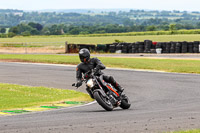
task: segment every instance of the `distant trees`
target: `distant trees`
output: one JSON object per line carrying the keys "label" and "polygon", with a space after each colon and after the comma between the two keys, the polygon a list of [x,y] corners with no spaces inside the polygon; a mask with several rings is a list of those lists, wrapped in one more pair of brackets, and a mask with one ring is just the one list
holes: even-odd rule
{"label": "distant trees", "polygon": [[169,30],[172,31],[176,30],[176,24],[170,24],[169,26]]}
{"label": "distant trees", "polygon": [[169,30],[171,31],[172,35],[176,29],[176,24],[170,24],[169,26]]}
{"label": "distant trees", "polygon": [[[34,35],[64,35],[62,34],[70,35],[87,34],[110,33],[134,32],[149,31],[171,31],[168,33],[173,34],[176,30],[185,29],[200,29],[200,12],[196,12],[176,11],[158,11],[132,10],[128,11],[108,12],[95,13],[92,11],[85,13],[68,13],[46,12],[26,12],[19,10],[0,10],[0,30],[1,36],[10,36],[21,35],[25,36]],[[3,35],[7,32],[6,28],[9,28],[8,35]]]}
{"label": "distant trees", "polygon": [[38,23],[31,22],[27,24],[33,28],[38,29],[36,30],[40,31],[44,28],[43,27],[42,25]]}
{"label": "distant trees", "polygon": [[[122,25],[116,24],[98,25],[100,24],[88,26],[84,25],[76,25],[56,24],[48,26],[44,26],[38,23],[31,22],[27,24],[26,23],[22,23],[16,26],[14,26],[9,29],[9,33],[14,33],[11,35],[21,35],[25,36],[36,35],[61,35],[66,34],[71,35],[86,34],[90,34],[109,33],[116,33],[131,32],[150,31],[171,31],[171,35],[172,34],[177,30],[182,29],[187,29],[187,27],[191,27],[192,28],[190,24],[181,25],[179,24],[171,24],[163,23],[159,25],[145,25],[147,26],[141,25]],[[0,31],[4,33],[6,31],[2,27]],[[200,23],[199,23],[195,26],[200,27]]]}
{"label": "distant trees", "polygon": [[0,28],[0,33],[5,33],[6,32],[6,28]]}
{"label": "distant trees", "polygon": [[23,23],[20,24],[16,26],[10,28],[9,31],[10,32],[14,33],[15,34],[27,36],[32,35],[39,35],[41,32],[43,28],[43,27],[42,25],[38,23],[31,22],[27,24]]}
{"label": "distant trees", "polygon": [[146,30],[147,28],[147,31],[155,31],[156,30],[156,26],[152,25],[151,26],[147,26]]}
{"label": "distant trees", "polygon": [[16,34],[19,34],[19,28],[16,26],[12,27],[9,29],[9,32]]}

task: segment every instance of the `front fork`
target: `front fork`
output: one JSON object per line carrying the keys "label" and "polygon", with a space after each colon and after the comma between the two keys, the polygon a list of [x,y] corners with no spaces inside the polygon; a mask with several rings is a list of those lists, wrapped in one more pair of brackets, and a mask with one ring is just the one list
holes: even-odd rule
{"label": "front fork", "polygon": [[87,87],[86,90],[92,99],[94,99],[93,93],[90,88]]}

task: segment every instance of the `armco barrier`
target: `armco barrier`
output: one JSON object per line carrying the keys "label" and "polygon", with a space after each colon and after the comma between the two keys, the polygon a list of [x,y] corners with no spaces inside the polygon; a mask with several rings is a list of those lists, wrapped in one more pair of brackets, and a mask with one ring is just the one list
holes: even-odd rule
{"label": "armco barrier", "polygon": [[150,40],[146,40],[143,42],[125,43],[121,43],[103,44],[94,45],[90,44],[91,45],[85,44],[67,44],[66,42],[66,53],[77,53],[80,49],[85,48],[89,49],[91,52],[106,53],[156,53],[156,49],[162,49],[162,53],[200,53],[200,43],[199,41],[189,42],[183,41],[185,42],[153,42]]}

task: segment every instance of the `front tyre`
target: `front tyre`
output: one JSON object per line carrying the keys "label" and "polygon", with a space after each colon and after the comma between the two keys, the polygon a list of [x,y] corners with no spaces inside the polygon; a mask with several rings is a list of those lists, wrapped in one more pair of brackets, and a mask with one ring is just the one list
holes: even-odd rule
{"label": "front tyre", "polygon": [[94,92],[93,96],[94,94],[94,97],[98,103],[100,105],[107,111],[112,111],[113,110],[113,106],[109,100],[109,99],[106,98],[101,95],[102,94],[98,92]]}
{"label": "front tyre", "polygon": [[131,105],[131,104],[128,97],[124,95],[122,98],[120,106],[122,109],[129,109]]}

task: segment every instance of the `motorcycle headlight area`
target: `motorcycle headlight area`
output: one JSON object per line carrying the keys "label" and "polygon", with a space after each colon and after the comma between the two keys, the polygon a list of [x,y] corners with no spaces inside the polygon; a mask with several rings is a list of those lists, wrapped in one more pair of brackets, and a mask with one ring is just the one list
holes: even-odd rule
{"label": "motorcycle headlight area", "polygon": [[87,86],[90,88],[94,87],[94,85],[95,85],[93,80],[91,79],[90,78],[87,82]]}

